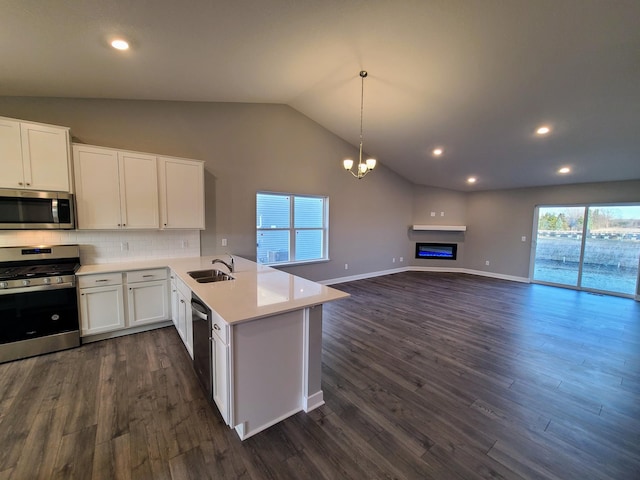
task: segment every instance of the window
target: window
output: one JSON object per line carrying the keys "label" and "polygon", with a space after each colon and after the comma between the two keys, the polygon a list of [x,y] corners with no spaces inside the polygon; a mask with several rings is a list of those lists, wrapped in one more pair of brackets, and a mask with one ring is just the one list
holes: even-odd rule
{"label": "window", "polygon": [[533,281],[539,283],[547,283],[632,297],[638,293],[638,260],[640,256],[640,204],[614,204],[608,205],[550,206],[538,206],[537,211],[537,225],[533,262]]}
{"label": "window", "polygon": [[288,264],[328,260],[328,197],[316,196],[258,192],[256,196],[256,208],[257,262],[261,264]]}

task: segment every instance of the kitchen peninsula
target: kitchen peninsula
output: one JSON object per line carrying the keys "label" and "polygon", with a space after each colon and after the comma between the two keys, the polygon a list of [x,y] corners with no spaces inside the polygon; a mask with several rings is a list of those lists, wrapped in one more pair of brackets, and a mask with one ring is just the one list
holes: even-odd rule
{"label": "kitchen peninsula", "polygon": [[[106,289],[112,275],[121,275],[130,295],[120,297],[130,308],[135,299],[131,292],[142,283],[135,283],[139,277],[154,277],[147,285],[163,285],[168,292],[169,279],[156,279],[169,269],[171,281],[172,302],[171,317],[192,358],[198,359],[198,345],[204,345],[211,357],[211,396],[226,423],[245,439],[300,411],[308,412],[324,404],[321,382],[322,328],[322,304],[347,297],[346,293],[236,256],[232,280],[199,284],[188,272],[217,268],[226,272],[225,265],[211,263],[216,257],[185,258],[159,259],[121,264],[85,265],[78,271],[81,303],[85,301],[82,286],[101,285],[93,289]],[[212,329],[203,334],[191,324],[191,296],[205,305],[210,311]],[[90,334],[82,341],[92,341]]]}

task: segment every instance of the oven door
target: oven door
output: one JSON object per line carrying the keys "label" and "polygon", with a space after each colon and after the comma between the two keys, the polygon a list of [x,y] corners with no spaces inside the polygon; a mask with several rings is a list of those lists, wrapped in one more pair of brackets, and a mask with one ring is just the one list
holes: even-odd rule
{"label": "oven door", "polygon": [[79,330],[77,295],[75,287],[68,287],[60,289],[50,288],[44,290],[24,291],[20,293],[3,292],[0,296],[0,344],[3,344]]}

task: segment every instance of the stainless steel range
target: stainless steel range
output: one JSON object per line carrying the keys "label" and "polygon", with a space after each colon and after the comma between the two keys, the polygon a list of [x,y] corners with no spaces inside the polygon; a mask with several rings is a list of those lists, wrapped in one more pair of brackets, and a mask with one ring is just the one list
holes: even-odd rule
{"label": "stainless steel range", "polygon": [[59,245],[57,246],[0,247],[0,363],[8,361],[75,347],[80,345],[77,295],[76,290],[75,273],[80,266],[79,245]]}

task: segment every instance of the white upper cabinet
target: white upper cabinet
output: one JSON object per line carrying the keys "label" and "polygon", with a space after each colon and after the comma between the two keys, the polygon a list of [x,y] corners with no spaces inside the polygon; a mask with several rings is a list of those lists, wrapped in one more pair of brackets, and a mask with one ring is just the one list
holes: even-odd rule
{"label": "white upper cabinet", "polygon": [[2,167],[2,176],[0,176],[0,187],[7,188],[70,192],[69,172],[69,128],[19,121],[0,117],[0,163]]}
{"label": "white upper cabinet", "polygon": [[204,194],[204,164],[200,161],[166,157],[158,157],[160,204],[160,227],[164,229],[205,229],[204,210],[205,203]]}
{"label": "white upper cabinet", "polygon": [[73,150],[76,185],[76,193],[78,229],[159,229],[157,168],[156,157],[152,155],[120,151],[102,147],[74,144]]}
{"label": "white upper cabinet", "polygon": [[82,229],[116,229],[121,227],[120,210],[120,193],[117,151],[82,145],[73,145],[73,152],[76,194],[77,218],[77,228]]}
{"label": "white upper cabinet", "polygon": [[120,191],[122,224],[124,228],[139,229],[158,229],[159,223],[157,161],[156,156],[139,153],[129,152],[118,152],[120,175]]}

